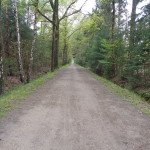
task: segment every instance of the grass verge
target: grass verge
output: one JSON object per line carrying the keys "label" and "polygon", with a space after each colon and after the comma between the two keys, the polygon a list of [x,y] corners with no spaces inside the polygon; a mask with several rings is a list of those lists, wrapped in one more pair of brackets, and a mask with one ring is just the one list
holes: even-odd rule
{"label": "grass verge", "polygon": [[[46,81],[47,80],[55,76],[56,74],[56,72],[49,72],[49,73],[42,75],[38,77],[29,83],[27,84],[22,85],[18,87],[13,90],[12,90],[5,94],[0,97],[0,118],[5,115],[6,115],[8,111],[9,111],[15,107],[15,103],[25,99],[26,98],[34,91],[39,87],[43,85]],[[69,66],[67,65],[61,67],[58,69],[63,69]]]}
{"label": "grass verge", "polygon": [[123,88],[107,79],[97,75],[98,74],[96,74],[92,72],[88,69],[83,67],[80,67],[91,72],[95,79],[96,78],[98,80],[100,80],[103,84],[109,88],[115,93],[119,96],[123,98],[124,100],[128,101],[134,105],[138,108],[145,114],[146,114],[150,115],[150,103],[140,96],[132,91],[128,90],[130,89]]}

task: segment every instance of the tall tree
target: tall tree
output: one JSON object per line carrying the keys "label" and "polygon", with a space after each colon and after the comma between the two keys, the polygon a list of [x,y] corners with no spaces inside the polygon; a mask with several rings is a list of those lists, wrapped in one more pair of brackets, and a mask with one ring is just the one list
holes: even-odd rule
{"label": "tall tree", "polygon": [[115,23],[116,19],[115,21],[116,17],[115,19],[116,11],[115,4],[115,0],[112,0],[112,18],[111,33],[111,37],[112,51],[112,57],[111,55],[112,59],[112,73],[113,75],[111,76],[115,76],[116,72],[116,66],[115,62],[116,64],[115,59],[116,61],[115,54],[115,49],[113,45],[114,45],[115,37],[114,38],[115,32],[115,27],[116,21]]}
{"label": "tall tree", "polygon": [[16,0],[14,0],[14,4],[15,14],[16,27],[17,39],[17,43],[18,57],[19,72],[20,78],[20,80],[23,84],[25,80],[24,79],[24,73],[22,60],[21,51],[21,43],[20,30],[18,16],[18,11],[17,4]]}
{"label": "tall tree", "polygon": [[2,29],[2,7],[1,0],[0,1],[0,23],[1,21],[0,26],[0,94],[2,94],[4,89],[4,85],[3,72],[3,58],[4,46],[3,42]]}
{"label": "tall tree", "polygon": [[[10,35],[10,27],[9,12],[9,8],[8,4],[10,3],[7,3],[6,6],[6,32],[5,45],[6,57],[9,61],[11,59],[11,55],[10,42],[11,42]],[[12,76],[13,75],[12,70],[11,62],[10,64],[9,62],[8,69],[8,75]]]}
{"label": "tall tree", "polygon": [[115,4],[115,0],[112,0],[112,23],[111,36],[111,41],[113,45],[114,40],[115,28],[115,11],[116,13]]}
{"label": "tall tree", "polygon": [[31,48],[30,52],[30,56],[29,65],[27,73],[27,83],[31,82],[30,81],[32,70],[33,65],[33,61],[34,57],[33,59],[33,54],[35,50],[35,44],[36,40],[37,28],[36,26],[37,22],[37,10],[35,7],[34,14],[34,24],[33,22],[34,30],[34,34]]}
{"label": "tall tree", "polygon": [[130,28],[130,32],[129,47],[129,54],[130,60],[132,57],[132,53],[135,43],[135,36],[136,22],[136,10],[137,6],[140,1],[141,0],[133,0],[132,3],[132,10],[131,15]]}
{"label": "tall tree", "polygon": [[67,17],[64,21],[63,28],[63,56],[62,60],[63,58],[63,64],[62,62],[63,65],[67,64],[68,58],[68,21]]}
{"label": "tall tree", "polygon": [[[76,10],[70,13],[68,13],[70,9],[72,6],[73,5],[78,1],[76,0],[75,0],[69,4],[69,5],[66,9],[63,15],[61,16],[63,17],[59,17],[59,0],[49,0],[50,5],[52,10],[52,19],[51,19],[44,14],[39,8],[38,6],[39,2],[39,0],[35,0],[37,1],[37,5],[35,6],[39,9],[37,9],[40,14],[48,21],[52,24],[52,46],[51,63],[51,70],[54,71],[58,66],[58,60],[59,44],[59,33],[60,35],[59,30],[60,22],[65,18],[75,14],[79,12],[80,12],[80,11],[85,3],[82,6],[79,10]],[[84,1],[86,2],[88,0]]]}

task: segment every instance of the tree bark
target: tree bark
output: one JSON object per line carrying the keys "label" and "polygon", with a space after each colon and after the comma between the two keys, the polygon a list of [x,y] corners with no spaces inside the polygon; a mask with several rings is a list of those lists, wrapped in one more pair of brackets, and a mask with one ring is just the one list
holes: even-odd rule
{"label": "tree bark", "polygon": [[30,28],[30,8],[28,3],[27,6],[27,24]]}
{"label": "tree bark", "polygon": [[59,42],[59,21],[58,14],[59,0],[55,0],[53,7],[53,16],[52,20],[53,22],[52,27],[53,25],[52,40],[52,48],[51,63],[51,71],[54,71],[57,67],[58,69],[58,58]]}
{"label": "tree bark", "polygon": [[37,22],[37,10],[35,10],[34,17],[34,35],[32,43],[32,45],[30,53],[30,58],[29,65],[27,73],[27,83],[29,83],[31,78],[33,63],[33,58],[34,60],[33,55],[33,54],[35,50],[35,46],[36,38],[37,30],[36,26]]}
{"label": "tree bark", "polygon": [[64,43],[63,56],[63,65],[67,64],[68,54],[68,47],[66,39],[65,38]]}
{"label": "tree bark", "polygon": [[[5,46],[6,58],[11,59],[10,42],[10,31],[9,16],[9,9],[7,5],[6,7],[6,37]],[[13,75],[12,68],[11,64],[9,62],[8,69],[8,75],[11,76]]]}
{"label": "tree bark", "polygon": [[18,56],[18,60],[19,70],[20,80],[23,84],[24,82],[24,73],[22,61],[21,50],[21,43],[20,38],[21,40],[20,35],[19,21],[18,18],[18,12],[16,0],[14,0],[15,15],[16,26],[17,34],[17,42]]}
{"label": "tree bark", "polygon": [[115,38],[114,40],[115,36],[114,38],[115,32],[115,18],[116,20],[115,15],[116,12],[115,7],[115,0],[112,0],[112,22],[111,33],[111,37],[112,51],[112,63],[113,63],[111,67],[112,67],[112,76],[113,78],[116,74],[116,67],[117,69],[115,62],[115,58],[116,60],[115,55],[115,50],[113,45],[114,43]]}
{"label": "tree bark", "polygon": [[[2,29],[2,23],[0,23],[0,95],[3,93],[4,89],[4,79],[3,76],[4,78],[3,73],[3,58],[4,46],[3,42]],[[0,22],[2,22],[2,13],[1,0],[0,1]]]}
{"label": "tree bark", "polygon": [[135,35],[136,21],[135,23],[136,17],[136,9],[137,5],[139,2],[139,0],[133,0],[132,7],[131,19],[130,26],[130,31],[129,46],[129,56],[131,60],[132,58],[132,53],[135,43]]}
{"label": "tree bark", "polygon": [[65,25],[64,30],[64,37],[63,35],[64,39],[64,43],[63,54],[63,65],[67,64],[68,56],[68,42],[67,44],[68,37],[67,26],[68,22],[66,18],[65,22],[64,27]]}
{"label": "tree bark", "polygon": [[114,41],[114,36],[115,22],[115,0],[113,0],[112,3],[112,33],[111,38],[113,44]]}

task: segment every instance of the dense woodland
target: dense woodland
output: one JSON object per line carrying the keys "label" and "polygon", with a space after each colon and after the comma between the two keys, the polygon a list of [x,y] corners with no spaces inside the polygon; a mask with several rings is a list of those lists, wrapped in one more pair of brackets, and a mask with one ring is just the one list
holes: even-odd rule
{"label": "dense woodland", "polygon": [[143,0],[133,0],[131,15],[127,8],[127,0],[96,0],[96,7],[94,8],[92,13],[85,14],[81,11],[87,1],[84,0],[80,8],[76,8],[76,4],[77,0],[0,0],[0,94],[1,94],[19,85],[29,83],[33,79],[38,76],[49,71],[53,71],[62,65],[64,65],[73,61],[82,66],[87,67],[97,74],[109,79],[122,86],[128,88],[133,89],[138,92],[145,95],[146,98],[149,99],[150,77],[150,3],[141,8],[141,13],[136,13],[136,9]]}
{"label": "dense woodland", "polygon": [[144,96],[145,98],[150,99],[150,62],[150,3],[141,8],[141,13],[136,13],[137,7],[143,0],[133,0],[132,5],[132,10],[130,15],[127,6],[127,0],[96,0],[96,7],[93,11],[93,13],[85,17],[78,26],[80,29],[80,31],[76,32],[73,38],[75,44],[74,48],[74,53],[76,62],[81,65],[88,67],[98,74],[105,77],[122,86],[133,90]]}

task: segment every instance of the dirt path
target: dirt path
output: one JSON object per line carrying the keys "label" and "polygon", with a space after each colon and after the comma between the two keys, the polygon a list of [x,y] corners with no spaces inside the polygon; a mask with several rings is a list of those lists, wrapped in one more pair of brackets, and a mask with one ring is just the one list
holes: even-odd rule
{"label": "dirt path", "polygon": [[107,88],[94,78],[89,73],[74,65],[72,65],[68,68],[60,71],[56,77],[50,80],[41,88],[32,94],[28,99],[21,103],[22,109],[14,110],[6,117],[5,117],[0,129],[0,150],[150,150],[150,118],[147,116],[140,113],[128,102],[122,100],[114,94]]}

